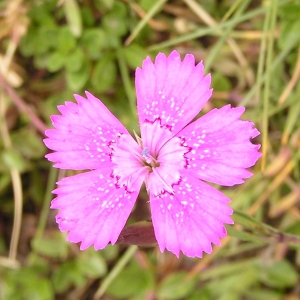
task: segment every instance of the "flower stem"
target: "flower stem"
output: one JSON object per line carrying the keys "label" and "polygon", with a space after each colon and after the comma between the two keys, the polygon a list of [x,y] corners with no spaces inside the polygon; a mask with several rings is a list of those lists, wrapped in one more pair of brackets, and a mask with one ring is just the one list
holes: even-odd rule
{"label": "flower stem", "polygon": [[[9,251],[9,259],[14,263],[12,264],[17,264],[17,254],[22,222],[22,217],[23,197],[21,176],[20,171],[14,167],[10,167],[10,172],[12,181],[14,197],[14,219]],[[7,104],[5,92],[0,91],[0,134],[3,140],[4,148],[9,149],[13,147],[10,135],[5,116],[7,108]],[[2,68],[3,74],[7,73],[13,56],[18,46],[12,40],[9,44],[7,51],[2,64]],[[1,75],[0,79],[2,79]]]}
{"label": "flower stem", "polygon": [[48,219],[50,203],[53,196],[52,197],[51,191],[55,185],[55,183],[57,179],[57,173],[58,173],[57,169],[53,168],[51,168],[49,173],[49,177],[46,190],[45,197],[44,199],[40,217],[36,232],[35,239],[41,239],[43,235],[46,225],[47,219]]}
{"label": "flower stem", "polygon": [[121,49],[117,50],[117,58],[121,74],[122,79],[124,84],[125,91],[130,104],[131,110],[134,116],[136,113],[136,103],[135,96],[132,85],[130,79],[129,72],[125,63],[123,54]]}
{"label": "flower stem", "polygon": [[266,61],[266,79],[264,88],[263,92],[263,113],[262,136],[262,162],[261,164],[263,172],[266,164],[267,157],[268,145],[268,133],[269,125],[268,114],[270,97],[271,75],[272,75],[271,68],[273,56],[274,34],[276,22],[278,4],[276,0],[270,2],[270,7],[267,15],[269,19],[269,30],[270,34],[267,46]]}
{"label": "flower stem", "polygon": [[159,0],[155,2],[154,3],[152,7],[151,7],[145,16],[145,17],[142,18],[133,31],[130,35],[125,42],[125,45],[128,46],[135,38],[144,27],[147,23],[158,11],[162,9],[163,5],[168,1],[166,0]]}
{"label": "flower stem", "polygon": [[93,300],[97,300],[100,299],[105,292],[108,287],[111,283],[123,269],[125,266],[129,261],[136,251],[138,247],[136,246],[130,246],[118,262],[104,280],[103,280],[102,284],[97,291],[94,296]]}

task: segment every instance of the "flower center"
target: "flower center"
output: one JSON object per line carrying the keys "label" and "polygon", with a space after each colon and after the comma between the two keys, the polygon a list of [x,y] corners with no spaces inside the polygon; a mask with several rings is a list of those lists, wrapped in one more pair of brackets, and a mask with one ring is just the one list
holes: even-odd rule
{"label": "flower center", "polygon": [[149,166],[152,169],[160,166],[160,164],[157,159],[158,158],[153,157],[149,152],[149,148],[147,147],[145,147],[142,151],[141,153],[142,157],[144,160],[144,164],[145,166]]}
{"label": "flower center", "polygon": [[174,194],[173,186],[180,183],[180,170],[187,167],[187,161],[185,154],[191,150],[185,143],[182,138],[174,136],[169,128],[160,125],[159,121],[152,123],[145,123],[141,126],[142,138],[136,136],[137,143],[129,134],[119,134],[114,142],[110,144],[111,152],[111,161],[115,164],[111,176],[116,179],[115,185],[118,187],[125,187],[128,191],[132,191],[136,190],[136,184],[142,180],[145,182],[147,191],[157,196],[167,193]]}
{"label": "flower center", "polygon": [[173,186],[180,183],[180,171],[187,166],[187,161],[184,155],[191,150],[190,149],[181,138],[174,136],[169,128],[160,124],[160,120],[156,120],[155,122],[146,122],[141,125],[142,140],[137,139],[139,144],[142,148],[141,154],[140,154],[143,161],[143,166],[148,167],[148,175],[145,180],[146,188],[149,193],[159,196],[166,193],[174,194]]}

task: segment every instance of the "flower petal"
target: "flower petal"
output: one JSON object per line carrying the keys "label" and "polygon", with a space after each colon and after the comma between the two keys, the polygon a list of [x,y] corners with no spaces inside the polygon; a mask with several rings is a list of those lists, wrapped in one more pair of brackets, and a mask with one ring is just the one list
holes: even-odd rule
{"label": "flower petal", "polygon": [[[190,54],[186,55],[182,62],[178,51],[174,51],[167,57],[162,53],[158,53],[154,65],[149,57],[144,61],[141,69],[137,67],[136,74],[136,85],[138,112],[139,121],[141,125],[148,121],[152,123],[159,118],[162,126],[167,125],[174,134],[175,134],[190,122],[199,112],[211,95],[212,91],[210,88],[210,75],[204,76],[204,68],[202,62],[195,66],[194,56]],[[143,128],[141,128],[141,136],[144,137]]]}
{"label": "flower petal", "polygon": [[153,168],[152,172],[148,176],[146,184],[147,190],[152,192],[153,195],[157,196],[165,192],[173,193],[173,185],[178,183],[180,179],[180,171],[186,167],[186,161],[185,154],[190,150],[186,147],[182,146],[182,140],[176,137],[173,137],[161,148],[158,154],[157,161],[159,163],[159,167]]}
{"label": "flower petal", "polygon": [[56,218],[58,224],[61,231],[69,231],[68,240],[75,243],[82,242],[79,249],[83,250],[93,245],[96,250],[103,249],[110,242],[114,244],[125,224],[132,209],[138,195],[143,179],[143,177],[138,177],[135,183],[134,191],[130,192],[123,188],[118,188],[114,179],[110,177],[112,171],[109,167],[101,170],[93,171],[65,178],[58,183],[60,187],[53,191],[58,196],[52,201],[51,208],[60,210]]}
{"label": "flower petal", "polygon": [[140,146],[135,142],[131,136],[126,134],[122,134],[112,146],[112,150],[111,159],[114,164],[115,162],[114,169],[112,175],[114,177],[117,179],[118,187],[126,186],[128,191],[132,191],[132,185],[134,188],[137,177],[144,176],[145,179],[149,172],[149,167],[143,165],[143,161],[141,155],[142,150]]}
{"label": "flower petal", "polygon": [[47,147],[55,151],[54,153],[47,154],[45,158],[57,164],[53,165],[58,168],[79,170],[94,169],[100,168],[111,165],[109,154],[111,153],[110,145],[114,142],[119,134],[125,133],[129,134],[125,127],[110,112],[101,101],[86,91],[87,99],[78,95],[74,95],[78,103],[68,102],[58,107],[62,115],[56,115],[51,117],[55,129],[47,130],[45,134],[49,137],[43,140]]}
{"label": "flower petal", "polygon": [[212,243],[220,246],[220,238],[226,237],[226,230],[223,223],[232,224],[233,222],[230,217],[232,210],[227,204],[230,200],[219,191],[203,182],[189,175],[187,171],[183,171],[183,176],[179,184],[173,186],[174,194],[165,193],[158,197],[150,194],[150,200],[152,219],[156,238],[162,253],[165,248],[179,257],[180,251],[185,255],[191,257],[202,257],[203,252],[211,253],[212,249]]}
{"label": "flower petal", "polygon": [[253,145],[250,140],[260,134],[252,122],[244,121],[239,119],[245,109],[243,107],[233,108],[228,104],[220,109],[214,109],[194,122],[190,124],[180,132],[177,136],[185,140],[186,145],[190,148],[190,152],[186,154],[189,169],[197,174],[200,179],[214,183],[227,186],[243,183],[245,178],[248,178],[253,174],[245,169],[253,166],[261,155],[258,151],[261,145]]}
{"label": "flower petal", "polygon": [[163,145],[169,140],[173,137],[173,135],[168,127],[160,125],[160,121],[158,120],[153,123],[147,122],[143,123],[140,127],[142,133],[143,131],[143,136],[142,140],[143,148],[148,148],[151,155],[157,155]]}

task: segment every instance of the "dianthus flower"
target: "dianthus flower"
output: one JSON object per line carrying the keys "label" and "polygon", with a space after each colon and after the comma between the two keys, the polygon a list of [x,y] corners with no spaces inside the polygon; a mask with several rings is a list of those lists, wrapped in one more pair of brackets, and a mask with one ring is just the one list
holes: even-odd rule
{"label": "dianthus flower", "polygon": [[137,142],[112,113],[107,109],[103,103],[87,91],[86,98],[75,94],[76,103],[68,102],[58,107],[61,114],[50,117],[55,128],[47,130],[45,144],[55,152],[46,155],[48,160],[55,163],[54,168],[90,171],[65,178],[58,182],[59,187],[53,191],[57,196],[52,202],[51,208],[60,210],[56,218],[60,231],[69,231],[67,239],[72,242],[81,242],[80,249],[83,250],[93,245],[96,250],[105,248],[108,243],[115,244],[133,208],[141,187],[144,181],[149,196],[152,219],[155,234],[159,247],[162,252],[166,249],[172,252],[178,257],[181,252],[190,257],[202,257],[203,252],[212,253],[212,243],[220,246],[220,239],[226,236],[225,224],[232,224],[232,210],[228,205],[230,199],[204,181],[226,186],[239,184],[252,175],[246,168],[253,166],[260,156],[259,145],[252,144],[250,140],[259,134],[252,122],[239,120],[245,109],[243,107],[233,108],[229,105],[213,110],[194,121],[193,120],[211,96],[210,75],[205,76],[202,61],[195,66],[194,55],[187,54],[182,62],[178,52],[174,51],[167,57],[160,52],[153,63],[149,57],[144,60],[142,67],[136,69],[136,79],[137,107],[141,138],[136,136]]}

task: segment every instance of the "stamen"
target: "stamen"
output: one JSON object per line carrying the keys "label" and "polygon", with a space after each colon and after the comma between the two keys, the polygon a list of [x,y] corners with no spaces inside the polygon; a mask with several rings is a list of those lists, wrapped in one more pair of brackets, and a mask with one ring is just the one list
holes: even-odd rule
{"label": "stamen", "polygon": [[146,147],[142,150],[141,155],[144,159],[147,164],[153,168],[158,167],[160,165],[158,161],[153,156],[149,154],[149,149],[150,148]]}
{"label": "stamen", "polygon": [[147,147],[145,147],[142,151],[142,153],[141,154],[144,159],[147,159],[148,157],[149,152],[149,148]]}

